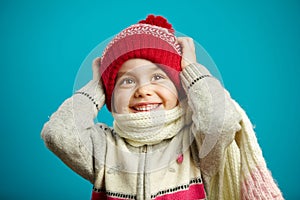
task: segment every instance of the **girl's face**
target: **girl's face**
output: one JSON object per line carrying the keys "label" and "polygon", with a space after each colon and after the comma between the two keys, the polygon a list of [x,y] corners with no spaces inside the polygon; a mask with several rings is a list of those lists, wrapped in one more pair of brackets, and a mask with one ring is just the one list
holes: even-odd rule
{"label": "girl's face", "polygon": [[178,103],[178,95],[177,90],[175,86],[164,71],[158,67],[153,63],[149,61],[144,59],[135,58],[127,61],[123,64],[117,75],[115,87],[113,93],[113,104],[114,112],[121,114],[129,113],[146,112],[157,110],[163,110],[161,109],[169,110],[175,107]]}

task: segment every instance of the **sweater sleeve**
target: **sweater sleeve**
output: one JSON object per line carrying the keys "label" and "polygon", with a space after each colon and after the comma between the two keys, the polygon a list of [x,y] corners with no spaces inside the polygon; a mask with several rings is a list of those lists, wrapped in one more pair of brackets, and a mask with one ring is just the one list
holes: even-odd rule
{"label": "sweater sleeve", "polygon": [[104,132],[94,124],[94,119],[97,115],[98,111],[96,104],[100,109],[104,104],[105,96],[103,92],[102,87],[97,81],[91,81],[71,97],[65,100],[55,113],[53,113],[48,122],[45,123],[41,133],[42,138],[49,149],[54,153],[67,165],[84,178],[93,183],[95,180],[95,175],[99,169],[99,165],[95,165],[104,159],[105,141]]}
{"label": "sweater sleeve", "polygon": [[240,126],[241,115],[237,111],[229,94],[217,79],[211,76],[210,72],[203,66],[199,64],[191,64],[182,71],[181,76],[182,83],[187,95],[188,103],[192,113],[192,129],[199,151],[201,172],[210,176],[215,174],[219,171],[225,152],[227,146],[234,140],[235,134],[241,127]]}

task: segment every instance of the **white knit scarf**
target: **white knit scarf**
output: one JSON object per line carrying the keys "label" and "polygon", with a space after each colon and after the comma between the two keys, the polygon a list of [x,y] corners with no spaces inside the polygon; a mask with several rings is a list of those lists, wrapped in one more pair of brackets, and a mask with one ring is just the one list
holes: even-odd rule
{"label": "white knit scarf", "polygon": [[172,138],[183,128],[184,124],[184,118],[183,116],[184,112],[180,105],[170,110],[162,110],[149,112],[145,112],[125,114],[121,114],[113,113],[114,121],[113,125],[114,129],[118,135],[122,137],[130,144],[137,147],[147,144],[150,145],[157,144],[166,139]]}

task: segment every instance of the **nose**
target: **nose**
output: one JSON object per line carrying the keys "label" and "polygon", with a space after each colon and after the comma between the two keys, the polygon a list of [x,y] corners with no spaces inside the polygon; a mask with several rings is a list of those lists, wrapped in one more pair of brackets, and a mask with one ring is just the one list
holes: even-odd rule
{"label": "nose", "polygon": [[148,96],[148,97],[153,95],[154,92],[152,88],[149,84],[144,85],[140,86],[135,90],[134,97],[139,98],[144,98]]}

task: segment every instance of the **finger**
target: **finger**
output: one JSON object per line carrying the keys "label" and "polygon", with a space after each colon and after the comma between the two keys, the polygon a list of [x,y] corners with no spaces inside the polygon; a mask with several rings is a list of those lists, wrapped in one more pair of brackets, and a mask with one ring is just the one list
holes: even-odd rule
{"label": "finger", "polygon": [[177,39],[178,44],[182,47],[181,48],[182,53],[183,55],[186,49],[186,44],[187,46],[185,39],[182,37],[178,38]]}
{"label": "finger", "polygon": [[184,51],[190,50],[194,50],[195,48],[194,42],[192,38],[188,37],[178,37],[177,40],[180,45],[181,45],[183,53],[184,53]]}
{"label": "finger", "polygon": [[177,41],[182,47],[186,45],[187,44],[186,39],[186,37],[179,37],[178,36]]}
{"label": "finger", "polygon": [[101,59],[102,58],[98,57],[94,59],[92,64],[93,78],[95,80],[99,80],[100,78],[100,74],[99,70],[101,61]]}
{"label": "finger", "polygon": [[195,47],[194,42],[192,38],[187,38],[186,40],[188,45],[191,49],[195,49]]}
{"label": "finger", "polygon": [[186,38],[183,38],[183,43],[185,46],[186,47],[193,49],[194,49],[195,45],[194,47],[194,42],[192,38],[188,37],[184,37]]}
{"label": "finger", "polygon": [[189,37],[180,37],[178,39],[178,43],[181,45],[182,49],[182,57],[181,66],[183,70],[186,66],[187,66],[192,63],[196,63],[196,60],[195,47],[193,39]]}

